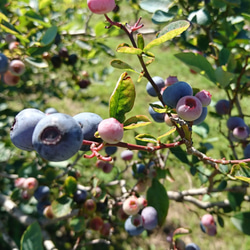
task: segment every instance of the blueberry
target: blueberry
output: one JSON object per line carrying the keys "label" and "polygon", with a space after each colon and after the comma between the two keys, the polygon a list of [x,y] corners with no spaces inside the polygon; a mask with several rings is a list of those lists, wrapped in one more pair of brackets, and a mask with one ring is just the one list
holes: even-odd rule
{"label": "blueberry", "polygon": [[190,243],[186,245],[185,250],[200,250],[200,248],[198,247],[199,246],[194,243]]}
{"label": "blueberry", "polygon": [[55,108],[51,107],[49,108],[47,108],[44,112],[46,115],[55,113],[59,113],[58,112]]}
{"label": "blueberry", "polygon": [[215,108],[215,109],[217,113],[217,114],[222,115],[229,114],[230,110],[230,102],[227,100],[224,99],[220,100],[216,103]]}
{"label": "blueberry", "polygon": [[143,226],[135,227],[137,226],[133,225],[131,218],[132,220],[132,216],[129,216],[126,220],[124,226],[125,230],[132,236],[136,236],[141,234],[144,230]]}
{"label": "blueberry", "polygon": [[[165,86],[165,83],[164,79],[158,76],[156,76],[152,78],[155,83],[156,84],[159,91]],[[155,90],[150,82],[148,82],[146,86],[146,90],[149,95],[155,97],[157,96],[157,94]]]}
{"label": "blueberry", "polygon": [[70,115],[60,113],[57,113],[46,116],[37,124],[33,134],[32,141],[34,148],[39,154],[40,156],[49,161],[63,161],[68,159],[74,155],[80,148],[82,144],[83,137],[81,128],[77,122]]}
{"label": "blueberry", "polygon": [[115,154],[118,149],[116,146],[107,146],[106,148],[105,146],[105,151],[107,155],[111,155]]}
{"label": "blueberry", "polygon": [[46,207],[52,204],[50,202],[49,200],[41,200],[43,201],[39,201],[37,204],[37,212],[41,215],[43,215],[43,212]]}
{"label": "blueberry", "polygon": [[37,124],[41,119],[45,117],[44,113],[37,109],[29,108],[27,108],[18,113],[15,118],[11,128],[10,131],[10,137],[13,144],[17,147],[24,150],[30,151],[34,149],[32,143],[32,138],[33,132]]}
{"label": "blueberry", "polygon": [[143,219],[143,227],[148,230],[151,230],[155,228],[158,224],[158,214],[155,208],[151,206],[148,206],[142,209],[141,215]]}
{"label": "blueberry", "polygon": [[[84,139],[86,140],[95,141],[101,141],[100,139],[95,137],[94,135],[98,128],[99,123],[103,120],[100,116],[94,113],[88,112],[84,112],[78,114],[73,117],[80,125]],[[81,149],[80,150],[86,151],[90,149],[90,147],[86,145],[82,145]]]}
{"label": "blueberry", "polygon": [[227,120],[227,125],[228,129],[233,130],[237,127],[240,127],[245,126],[245,122],[244,121],[241,117],[233,116],[231,117]]}
{"label": "blueberry", "polygon": [[74,65],[75,65],[78,59],[77,55],[75,54],[71,54],[70,56],[69,54],[68,60],[68,64],[73,66]]}
{"label": "blueberry", "polygon": [[201,113],[200,117],[193,121],[193,125],[198,125],[202,123],[205,119],[207,115],[207,107],[203,107],[202,109],[202,113]]}
{"label": "blueberry", "polygon": [[[150,105],[148,111],[151,116],[155,122],[161,123],[164,122],[165,114],[166,113],[159,113],[155,111],[154,110]],[[155,102],[152,104],[157,104],[163,107],[162,103],[159,101]]]}
{"label": "blueberry", "polygon": [[8,69],[8,64],[9,66],[8,59],[4,54],[0,53],[0,74],[6,72]]}
{"label": "blueberry", "polygon": [[191,96],[193,95],[193,91],[191,86],[187,83],[182,81],[179,81],[167,87],[164,91],[162,96],[164,103],[168,106],[172,108],[175,108],[179,99],[180,99],[185,96]]}
{"label": "blueberry", "polygon": [[[138,174],[140,174],[144,173],[145,167],[145,165],[141,163],[137,163],[135,166],[136,172]],[[134,170],[132,174],[133,174],[133,177],[135,175]]]}
{"label": "blueberry", "polygon": [[87,198],[87,192],[86,190],[82,190],[78,189],[75,193],[73,198],[76,203],[80,203],[78,204],[84,203]]}
{"label": "blueberry", "polygon": [[54,68],[60,68],[61,66],[62,61],[59,55],[55,55],[51,57],[51,62]]}
{"label": "blueberry", "polygon": [[250,158],[250,144],[248,144],[244,149],[244,158]]}
{"label": "blueberry", "polygon": [[35,190],[34,195],[35,199],[39,201],[39,202],[43,200],[47,199],[50,193],[50,188],[47,186],[40,186]]}

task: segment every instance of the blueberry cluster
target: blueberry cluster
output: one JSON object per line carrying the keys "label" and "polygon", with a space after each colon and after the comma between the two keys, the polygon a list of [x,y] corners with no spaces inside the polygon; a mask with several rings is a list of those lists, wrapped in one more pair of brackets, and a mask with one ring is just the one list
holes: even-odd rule
{"label": "blueberry cluster", "polygon": [[122,208],[125,213],[130,217],[126,218],[124,226],[126,231],[132,236],[135,236],[141,234],[145,229],[148,230],[153,230],[158,224],[158,214],[155,208],[151,206],[147,206],[147,201],[145,198],[141,197],[137,198],[137,197],[133,195],[129,197],[123,202],[123,206]]}
{"label": "blueberry cluster", "polygon": [[22,60],[18,59],[9,60],[8,56],[7,58],[3,53],[0,53],[0,77],[1,81],[10,86],[14,86],[15,85],[19,82],[21,74],[22,75],[23,75],[26,69],[25,65]]}
{"label": "blueberry cluster", "polygon": [[[192,87],[187,83],[182,81],[178,81],[177,77],[169,76],[164,82],[164,79],[158,76],[152,78],[162,96],[163,103],[159,101],[153,103],[153,106],[157,105],[159,108],[163,109],[165,104],[174,111],[171,116],[179,117],[186,121],[192,122],[193,125],[197,125],[203,122],[207,115],[207,107],[211,101],[211,95],[208,91],[204,90],[200,91],[194,95]],[[148,112],[156,122],[166,122],[167,125],[171,126],[173,125],[167,114],[163,112],[157,112],[154,108],[150,106]],[[148,82],[146,87],[147,93],[151,96],[158,96],[155,90],[150,82]]]}
{"label": "blueberry cluster", "polygon": [[89,146],[82,146],[83,139],[96,141],[97,139],[94,135],[98,128],[98,126],[102,119],[99,115],[88,112],[84,112],[72,117],[66,114],[60,113],[53,109],[47,110],[46,113],[34,108],[27,108],[18,113],[15,118],[10,131],[10,136],[11,140],[15,146],[21,149],[29,151],[35,150],[43,159],[50,161],[63,161],[68,159],[78,152],[78,150],[82,150],[86,151],[89,150]]}

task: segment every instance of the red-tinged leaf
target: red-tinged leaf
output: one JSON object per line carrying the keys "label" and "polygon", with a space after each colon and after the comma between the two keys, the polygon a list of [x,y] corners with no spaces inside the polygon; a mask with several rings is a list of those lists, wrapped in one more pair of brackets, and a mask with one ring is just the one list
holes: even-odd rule
{"label": "red-tinged leaf", "polygon": [[157,179],[154,179],[153,178],[151,187],[148,189],[147,194],[147,198],[148,204],[149,206],[153,206],[157,211],[158,215],[158,223],[161,227],[164,223],[168,212],[169,204],[169,200],[166,189],[165,188]]}
{"label": "red-tinged leaf", "polygon": [[125,114],[130,111],[133,107],[135,99],[136,92],[135,91],[135,87],[133,82],[130,76],[129,77],[125,71],[120,77],[112,94],[110,98],[109,105],[109,109],[110,117],[112,117],[116,118],[119,122],[123,123],[125,119]]}
{"label": "red-tinged leaf", "polygon": [[140,127],[145,126],[151,123],[151,122],[148,117],[147,117],[143,115],[138,115],[134,116],[128,119],[124,122],[124,128],[125,130],[134,129]]}

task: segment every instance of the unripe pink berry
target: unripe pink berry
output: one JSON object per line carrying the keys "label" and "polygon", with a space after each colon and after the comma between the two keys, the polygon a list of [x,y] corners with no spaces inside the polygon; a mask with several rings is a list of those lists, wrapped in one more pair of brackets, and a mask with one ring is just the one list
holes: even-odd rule
{"label": "unripe pink berry", "polygon": [[247,126],[240,126],[233,129],[233,136],[237,139],[241,140],[245,140],[249,135],[249,130]]}
{"label": "unripe pink berry", "polygon": [[20,78],[19,76],[14,75],[9,71],[8,71],[4,73],[3,78],[4,83],[10,86],[14,86],[19,82]]}
{"label": "unripe pink berry", "polygon": [[17,76],[21,76],[25,71],[25,64],[20,60],[12,60],[9,65],[9,70],[13,75]]}
{"label": "unripe pink berry", "polygon": [[128,161],[132,160],[133,156],[133,151],[129,150],[123,150],[121,153],[121,157],[124,161]]}
{"label": "unripe pink berry", "polygon": [[139,208],[141,209],[147,206],[148,204],[147,200],[143,197],[139,197],[137,200]]}
{"label": "unripe pink berry", "polygon": [[204,107],[208,106],[211,102],[211,98],[212,96],[209,91],[203,90],[199,92],[194,96],[197,97],[201,102],[203,107]]}
{"label": "unripe pink berry", "polygon": [[105,14],[112,11],[116,6],[115,1],[116,0],[87,0],[88,8],[89,6],[90,11],[96,14]]}
{"label": "unripe pink berry", "polygon": [[165,85],[168,86],[169,86],[179,81],[177,77],[178,76],[169,76],[165,81]]}
{"label": "unripe pink berry", "polygon": [[183,96],[178,102],[176,107],[176,111],[179,116],[180,117],[185,120],[188,121],[193,121],[199,118],[202,112],[202,105],[200,101],[197,97],[191,96]]}
{"label": "unripe pink berry", "polygon": [[202,225],[205,227],[210,227],[215,225],[215,221],[212,215],[210,214],[206,214],[202,216],[201,221]]}
{"label": "unripe pink berry", "polygon": [[110,118],[102,120],[98,126],[98,132],[101,138],[106,142],[111,144],[115,144],[119,142],[123,137],[123,124],[122,124],[117,120],[114,118]]}
{"label": "unripe pink berry", "polygon": [[23,188],[30,191],[35,191],[35,190],[38,186],[38,182],[36,178],[32,177],[30,177],[26,179],[25,180],[23,184]]}
{"label": "unripe pink berry", "polygon": [[[171,127],[175,125],[173,123],[168,115],[165,115],[164,120],[167,125]],[[174,118],[178,118],[178,114],[172,114],[170,115]]]}
{"label": "unripe pink berry", "polygon": [[123,208],[124,212],[128,215],[134,215],[138,213],[140,209],[137,199],[137,197],[135,196],[131,196],[125,200],[123,204]]}
{"label": "unripe pink berry", "polygon": [[25,178],[22,177],[15,179],[15,180],[14,184],[15,182],[15,187],[19,188],[23,188],[23,183],[24,185]]}

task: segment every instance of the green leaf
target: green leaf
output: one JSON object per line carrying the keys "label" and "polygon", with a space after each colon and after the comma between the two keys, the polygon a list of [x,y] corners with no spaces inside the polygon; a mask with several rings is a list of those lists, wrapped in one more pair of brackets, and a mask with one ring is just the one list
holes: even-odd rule
{"label": "green leaf", "polygon": [[235,211],[239,210],[242,202],[243,202],[244,198],[244,193],[236,192],[228,192],[228,198],[230,205],[234,211]]}
{"label": "green leaf", "polygon": [[36,22],[43,25],[44,27],[48,27],[52,26],[48,23],[44,21],[43,17],[38,14],[34,11],[32,10],[30,10],[26,12],[24,16],[30,20],[34,22]]}
{"label": "green leaf", "polygon": [[208,79],[214,83],[218,82],[216,80],[215,72],[213,68],[206,58],[198,53],[187,52],[185,53],[180,53],[175,55],[175,57],[176,57],[187,65],[193,70],[208,78]]}
{"label": "green leaf", "polygon": [[145,126],[151,123],[151,122],[148,117],[147,117],[143,115],[137,115],[132,117],[131,117],[125,121],[123,125],[124,125],[124,129],[126,130],[133,129],[140,127]]}
{"label": "green leaf", "polygon": [[76,179],[72,176],[68,176],[65,180],[64,182],[64,186],[66,194],[70,196],[73,196],[74,194],[77,190],[77,183]]}
{"label": "green leaf", "polygon": [[38,58],[28,57],[24,59],[26,62],[32,66],[39,68],[46,68],[48,67],[48,63],[47,62],[40,59]]}
{"label": "green leaf", "polygon": [[166,41],[170,40],[175,37],[179,35],[186,30],[187,30],[190,25],[191,24],[187,21],[183,20],[179,20],[171,23],[166,26],[158,33],[157,38],[152,41],[148,44],[146,46],[144,49],[144,51],[148,51],[149,49],[153,47],[161,44],[166,42]]}
{"label": "green leaf", "polygon": [[139,140],[145,142],[156,143],[158,142],[156,138],[153,136],[149,134],[139,134],[134,138],[137,140]]}
{"label": "green leaf", "polygon": [[240,180],[250,183],[250,169],[247,165],[246,163],[239,163],[241,164],[237,164],[233,165],[233,166],[231,170],[230,175]]}
{"label": "green leaf", "polygon": [[225,66],[220,66],[222,67],[217,67],[215,71],[216,80],[218,85],[222,88],[226,88],[231,82],[234,78],[234,74],[230,72],[228,72]]}
{"label": "green leaf", "polygon": [[56,26],[51,26],[53,27],[48,28],[43,36],[41,40],[41,44],[44,46],[51,44],[54,40],[57,34],[57,33],[58,30]]}
{"label": "green leaf", "polygon": [[171,13],[165,12],[161,10],[157,10],[153,15],[152,20],[153,23],[158,24],[164,23],[169,21],[174,18],[175,15]]}
{"label": "green leaf", "polygon": [[92,50],[92,46],[87,43],[83,42],[79,40],[77,40],[75,41],[76,45],[77,45],[82,49],[87,51],[91,51]]}
{"label": "green leaf", "polygon": [[201,124],[193,126],[192,128],[193,132],[194,132],[200,136],[200,137],[204,139],[205,138],[207,138],[209,132],[209,128],[208,124],[204,123],[201,123]]}
{"label": "green leaf", "polygon": [[166,111],[166,108],[159,104],[153,103],[148,104],[150,105],[155,112],[160,113],[166,113],[167,109]]}
{"label": "green leaf", "polygon": [[41,55],[45,52],[49,51],[51,47],[51,44],[43,47],[30,47],[27,51],[27,53],[31,54],[29,55],[33,57],[40,55]]}
{"label": "green leaf", "polygon": [[52,210],[56,218],[57,217],[61,217],[66,215],[71,212],[71,207],[72,199],[69,197],[65,195],[53,201],[51,205],[52,206]]}
{"label": "green leaf", "polygon": [[141,8],[151,13],[153,13],[158,10],[160,10],[168,12],[169,7],[172,5],[172,1],[170,0],[153,0],[155,1],[149,0],[142,0],[139,5],[140,5]]}
{"label": "green leaf", "polygon": [[161,227],[164,224],[166,217],[168,213],[169,204],[169,200],[165,187],[156,179],[154,179],[153,178],[151,187],[148,189],[147,194],[147,198],[148,204],[149,206],[153,206],[156,210],[158,214],[158,223]]}
{"label": "green leaf", "polygon": [[229,167],[226,165],[219,164],[219,171],[222,173],[226,175],[226,173],[227,175],[229,171]]}
{"label": "green leaf", "polygon": [[180,237],[184,235],[186,235],[192,233],[192,230],[188,228],[178,228],[174,231],[173,235],[173,239],[175,240]]}
{"label": "green leaf", "polygon": [[205,9],[202,8],[197,11],[195,11],[191,13],[190,14],[188,18],[189,21],[196,23],[200,25],[207,25],[211,23],[211,18],[209,12]]}
{"label": "green leaf", "polygon": [[139,49],[143,50],[144,48],[144,44],[145,46],[144,41],[144,39],[142,34],[138,33],[137,36],[137,45]]}
{"label": "green leaf", "polygon": [[73,231],[76,232],[80,232],[84,230],[85,228],[85,220],[84,216],[78,216],[73,218],[72,218],[70,222],[70,226]]}
{"label": "green leaf", "polygon": [[15,35],[20,34],[20,33],[12,24],[7,21],[6,21],[3,19],[2,18],[0,25],[1,29],[7,33],[9,33]]}
{"label": "green leaf", "polygon": [[29,226],[23,234],[21,240],[21,250],[42,250],[44,249],[43,246],[42,234],[41,229],[38,222],[35,222]]}
{"label": "green leaf", "polygon": [[123,123],[125,119],[125,114],[130,111],[133,107],[136,93],[135,92],[135,87],[133,82],[130,76],[128,76],[126,72],[122,74],[121,75],[111,96],[110,98],[109,105],[109,109],[110,117],[112,117],[116,118],[119,122]]}
{"label": "green leaf", "polygon": [[170,135],[176,131],[176,127],[174,127],[168,131],[164,134],[158,137],[157,138],[157,139],[159,142],[161,138],[162,140],[162,138]]}
{"label": "green leaf", "polygon": [[141,55],[143,51],[141,51],[143,50],[139,48],[135,48],[127,44],[123,43],[124,44],[120,44],[117,48],[116,51],[122,53],[130,54]]}
{"label": "green leaf", "polygon": [[250,212],[241,212],[237,214],[235,214],[232,218],[231,216],[231,220],[235,227],[239,230],[245,234],[250,235]]}
{"label": "green leaf", "polygon": [[180,160],[182,160],[180,161],[189,165],[189,161],[187,157],[187,153],[180,147],[176,147],[174,148],[170,148],[171,153],[172,153]]}
{"label": "green leaf", "polygon": [[128,71],[136,72],[130,65],[118,59],[113,59],[115,60],[112,60],[110,64],[111,64],[111,66],[118,69],[122,69]]}

